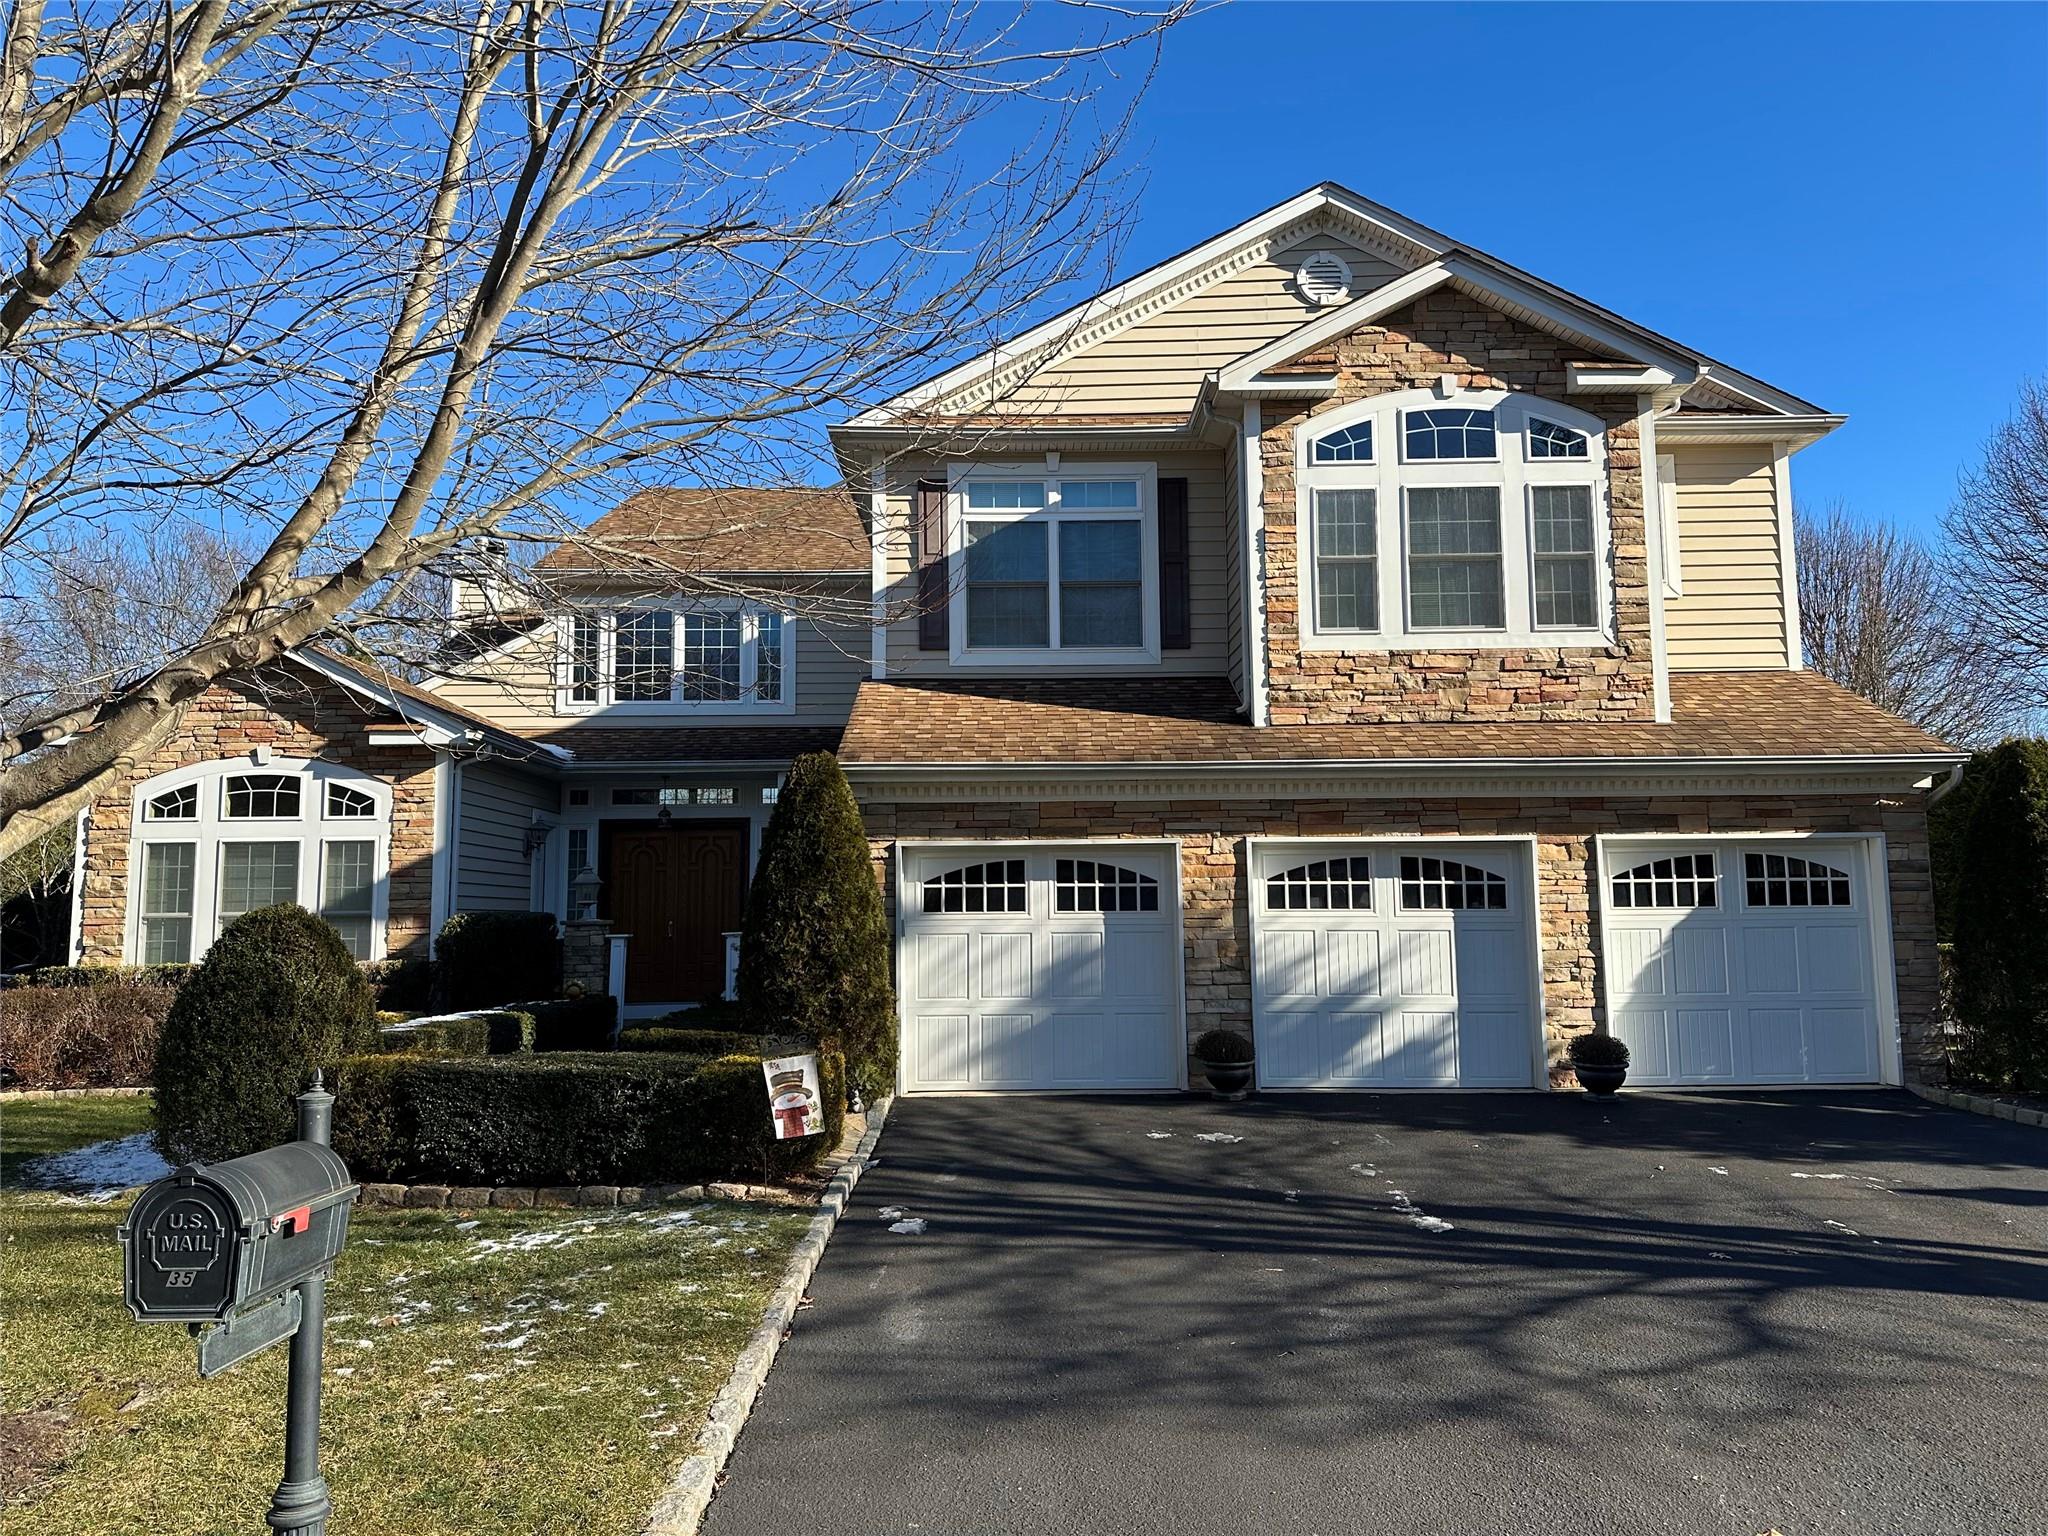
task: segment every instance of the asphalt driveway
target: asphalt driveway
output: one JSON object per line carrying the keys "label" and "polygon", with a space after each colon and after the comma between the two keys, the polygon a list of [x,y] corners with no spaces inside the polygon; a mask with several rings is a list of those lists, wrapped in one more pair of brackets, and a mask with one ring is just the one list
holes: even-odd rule
{"label": "asphalt driveway", "polygon": [[[726,1536],[816,1532],[1074,1533],[1738,1533],[2022,1533],[2048,1530],[2048,1131],[1938,1109],[1899,1093],[1698,1096],[1292,1096],[1227,1106],[1187,1098],[901,1100],[735,1454],[704,1530]],[[930,1224],[921,1236],[891,1234],[878,1209],[899,1206]]]}

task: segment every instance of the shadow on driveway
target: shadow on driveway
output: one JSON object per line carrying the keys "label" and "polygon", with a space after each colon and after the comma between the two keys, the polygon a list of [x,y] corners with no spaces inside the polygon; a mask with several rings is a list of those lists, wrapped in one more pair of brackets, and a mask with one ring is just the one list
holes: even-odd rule
{"label": "shadow on driveway", "polygon": [[[706,1530],[729,1533],[794,1530],[819,1520],[858,1531],[1742,1532],[2043,1531],[2041,1384],[2048,1354],[2048,1134],[1884,1094],[1681,1095],[1287,1096],[1228,1106],[1190,1099],[951,1099],[902,1102],[742,1441]],[[922,1238],[888,1234],[880,1207],[902,1206],[931,1224]]]}

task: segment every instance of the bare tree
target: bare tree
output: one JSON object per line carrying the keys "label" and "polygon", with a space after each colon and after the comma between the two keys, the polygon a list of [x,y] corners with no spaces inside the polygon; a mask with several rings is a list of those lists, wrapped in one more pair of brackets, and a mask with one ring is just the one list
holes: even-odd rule
{"label": "bare tree", "polygon": [[1967,643],[1938,560],[1927,547],[1891,525],[1859,519],[1837,500],[1814,513],[1795,507],[1802,647],[1808,666],[1946,741],[1969,744],[1995,739],[2015,717],[2009,679]]}
{"label": "bare tree", "polygon": [[0,552],[62,548],[92,525],[117,538],[186,518],[250,533],[255,554],[200,633],[146,676],[91,698],[50,697],[0,734],[0,859],[70,816],[114,772],[174,733],[184,707],[220,678],[252,672],[311,639],[389,620],[415,582],[485,536],[551,542],[585,511],[648,483],[799,483],[815,476],[818,414],[861,408],[1010,330],[1052,290],[1101,268],[1126,195],[1113,171],[1132,99],[1181,9],[1071,3],[1046,12],[863,0],[151,0],[48,15],[42,0],[13,0],[0,79],[0,248],[30,252],[0,292]]}
{"label": "bare tree", "polygon": [[1947,548],[1946,569],[1961,600],[1971,639],[1984,653],[2002,658],[2020,674],[2025,706],[2034,711],[2048,710],[2048,384],[2035,380],[2024,383],[2015,413],[1987,440],[1981,466],[1963,479],[1945,522]]}

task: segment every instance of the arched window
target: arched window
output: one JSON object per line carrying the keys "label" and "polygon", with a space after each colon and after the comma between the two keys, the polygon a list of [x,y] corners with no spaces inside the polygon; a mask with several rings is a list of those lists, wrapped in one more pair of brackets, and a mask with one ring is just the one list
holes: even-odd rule
{"label": "arched window", "polygon": [[1504,910],[1507,905],[1507,884],[1504,877],[1475,865],[1429,856],[1403,855],[1400,865],[1400,905],[1403,910]]}
{"label": "arched window", "polygon": [[1847,907],[1853,904],[1849,873],[1811,858],[1776,853],[1752,852],[1745,854],[1746,905],[1753,908]]}
{"label": "arched window", "polygon": [[1269,911],[1298,910],[1370,910],[1372,903],[1370,860],[1366,855],[1308,862],[1269,876],[1266,883],[1266,906]]}
{"label": "arched window", "polygon": [[1712,908],[1718,906],[1717,873],[1714,854],[1703,852],[1649,860],[1617,873],[1611,882],[1612,904],[1617,908],[1646,909],[1681,909]]}
{"label": "arched window", "polygon": [[1024,859],[1008,859],[963,866],[928,878],[922,883],[924,913],[1022,913],[1028,910],[1028,893]]}
{"label": "arched window", "polygon": [[332,924],[356,959],[374,959],[384,954],[391,811],[390,786],[358,770],[320,760],[277,760],[255,768],[244,758],[178,768],[144,782],[135,790],[136,818],[129,867],[128,956],[138,964],[197,961],[227,924],[250,909],[289,902],[316,912]]}
{"label": "arched window", "polygon": [[1061,858],[1055,861],[1055,909],[1059,912],[1099,912],[1106,913],[1155,912],[1159,910],[1158,880],[1132,869],[1100,861]]}
{"label": "arched window", "polygon": [[1298,428],[1300,641],[1308,650],[1606,644],[1613,635],[1605,423],[1563,402],[1493,390],[1406,390],[1341,405]]}

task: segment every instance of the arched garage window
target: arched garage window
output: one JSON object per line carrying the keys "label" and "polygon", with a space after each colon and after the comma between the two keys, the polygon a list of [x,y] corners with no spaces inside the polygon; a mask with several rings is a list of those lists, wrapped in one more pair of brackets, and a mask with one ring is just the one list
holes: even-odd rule
{"label": "arched garage window", "polygon": [[1055,907],[1058,912],[1156,912],[1159,908],[1158,881],[1142,872],[1105,862],[1062,858],[1055,861]]}
{"label": "arched garage window", "polygon": [[333,926],[356,959],[374,959],[384,954],[391,799],[388,785],[356,770],[319,760],[276,761],[255,768],[246,758],[189,766],[156,776],[137,788],[129,870],[129,953],[138,964],[175,963],[198,960],[225,926],[246,911],[289,901],[317,912]]}
{"label": "arched garage window", "polygon": [[1403,910],[1504,910],[1507,905],[1506,878],[1476,866],[1442,858],[1410,855],[1402,857],[1400,872],[1400,905]]}
{"label": "arched garage window", "polygon": [[1268,910],[1369,910],[1372,905],[1370,862],[1366,855],[1305,863],[1267,877],[1266,903]]}
{"label": "arched garage window", "polygon": [[1617,908],[1648,909],[1686,909],[1717,907],[1717,877],[1714,855],[1708,852],[1653,859],[1617,873],[1612,880],[1612,903]]}
{"label": "arched garage window", "polygon": [[1847,907],[1853,903],[1848,873],[1814,859],[1775,853],[1751,852],[1745,855],[1746,902],[1749,907]]}
{"label": "arched garage window", "polygon": [[927,913],[1024,913],[1029,905],[1024,859],[1010,859],[967,865],[933,876],[923,882],[923,910]]}

